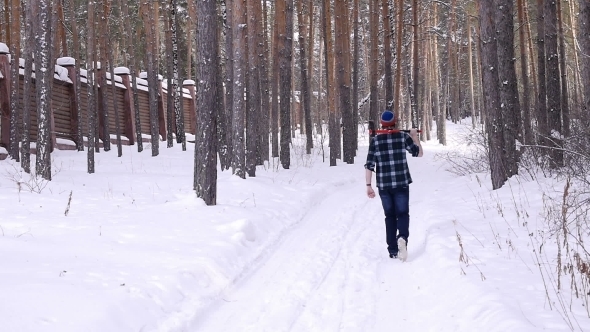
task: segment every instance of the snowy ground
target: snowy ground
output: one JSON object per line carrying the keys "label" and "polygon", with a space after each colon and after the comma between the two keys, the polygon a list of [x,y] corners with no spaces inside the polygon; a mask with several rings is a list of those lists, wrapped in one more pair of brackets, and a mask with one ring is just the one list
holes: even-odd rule
{"label": "snowy ground", "polygon": [[[387,257],[381,200],[366,198],[363,167],[368,139],[364,137],[354,165],[327,166],[318,148],[308,157],[296,142],[289,171],[274,164],[258,168],[256,178],[238,179],[227,172],[219,173],[218,206],[208,208],[192,192],[193,144],[183,153],[178,145],[168,150],[162,143],[159,157],[151,157],[148,145],[144,153],[136,153],[136,147],[124,147],[123,157],[118,159],[115,151],[97,154],[97,174],[86,174],[85,152],[57,151],[53,154],[54,180],[48,183],[21,178],[19,165],[10,160],[0,161],[0,320],[3,331],[458,331],[590,331],[590,320],[582,302],[565,291],[557,294],[551,273],[555,268],[555,251],[548,239],[542,252],[533,251],[540,243],[528,234],[541,234],[546,227],[542,217],[542,193],[563,188],[562,184],[550,179],[540,182],[516,178],[499,191],[492,191],[486,173],[460,177],[447,172],[439,154],[463,147],[455,139],[445,148],[433,142],[424,143],[425,157],[409,159],[413,182],[411,186],[409,258],[405,263]],[[456,137],[462,126],[448,125],[449,137]],[[41,186],[41,194],[28,188]]]}

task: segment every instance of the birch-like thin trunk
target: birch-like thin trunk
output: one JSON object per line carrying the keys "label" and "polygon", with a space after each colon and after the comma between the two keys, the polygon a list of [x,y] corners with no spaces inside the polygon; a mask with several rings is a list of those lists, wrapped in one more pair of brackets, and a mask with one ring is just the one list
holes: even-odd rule
{"label": "birch-like thin trunk", "polygon": [[34,43],[34,34],[32,16],[33,18],[33,10],[31,7],[31,3],[30,1],[25,4],[25,43],[23,52],[24,58],[24,81],[22,113],[21,157],[21,166],[26,173],[31,173],[31,167],[30,163],[31,159],[30,146],[30,135],[31,119],[30,115],[32,107],[32,101],[30,97],[33,86],[32,74]]}
{"label": "birch-like thin trunk", "polygon": [[17,162],[20,160],[19,153],[19,143],[20,139],[19,122],[19,117],[21,105],[19,101],[20,79],[19,70],[20,48],[21,48],[20,41],[21,37],[20,22],[20,17],[21,11],[20,0],[12,0],[12,11],[11,9],[12,26],[10,30],[11,36],[10,40],[11,42],[9,46],[13,60],[10,74],[11,78],[10,109],[10,135],[8,151],[10,156]]}

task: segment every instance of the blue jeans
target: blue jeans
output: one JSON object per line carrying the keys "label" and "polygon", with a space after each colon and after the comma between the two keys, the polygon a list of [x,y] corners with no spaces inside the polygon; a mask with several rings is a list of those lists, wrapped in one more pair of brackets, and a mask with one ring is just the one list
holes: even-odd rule
{"label": "blue jeans", "polygon": [[398,250],[397,239],[401,237],[407,241],[409,236],[409,186],[404,186],[406,187],[383,189],[385,190],[379,189],[379,193],[382,203],[385,216],[386,234],[386,238],[389,253],[397,254]]}

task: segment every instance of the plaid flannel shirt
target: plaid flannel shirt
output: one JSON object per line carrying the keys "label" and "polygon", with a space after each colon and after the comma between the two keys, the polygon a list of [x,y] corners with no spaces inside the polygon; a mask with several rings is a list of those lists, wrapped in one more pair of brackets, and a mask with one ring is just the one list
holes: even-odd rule
{"label": "plaid flannel shirt", "polygon": [[377,134],[370,142],[365,168],[377,173],[376,174],[376,186],[380,189],[385,189],[403,187],[409,185],[412,181],[406,159],[406,149],[413,157],[417,157],[420,151],[420,147],[416,145],[410,135],[405,132],[399,132],[390,134]]}

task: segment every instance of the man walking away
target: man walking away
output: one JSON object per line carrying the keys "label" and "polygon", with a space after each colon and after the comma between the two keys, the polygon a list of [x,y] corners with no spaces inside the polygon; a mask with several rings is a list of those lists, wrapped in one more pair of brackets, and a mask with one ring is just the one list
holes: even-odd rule
{"label": "man walking away", "polygon": [[386,239],[390,258],[398,258],[405,262],[407,258],[407,243],[409,235],[409,185],[412,181],[407,163],[406,150],[414,157],[423,157],[423,152],[416,129],[411,129],[409,133],[395,129],[396,121],[395,112],[385,110],[381,115],[381,126],[387,132],[378,134],[370,141],[369,149],[365,166],[367,193],[368,198],[375,198],[375,192],[372,187],[372,172],[376,172],[376,184],[382,203],[385,216],[386,232]]}

